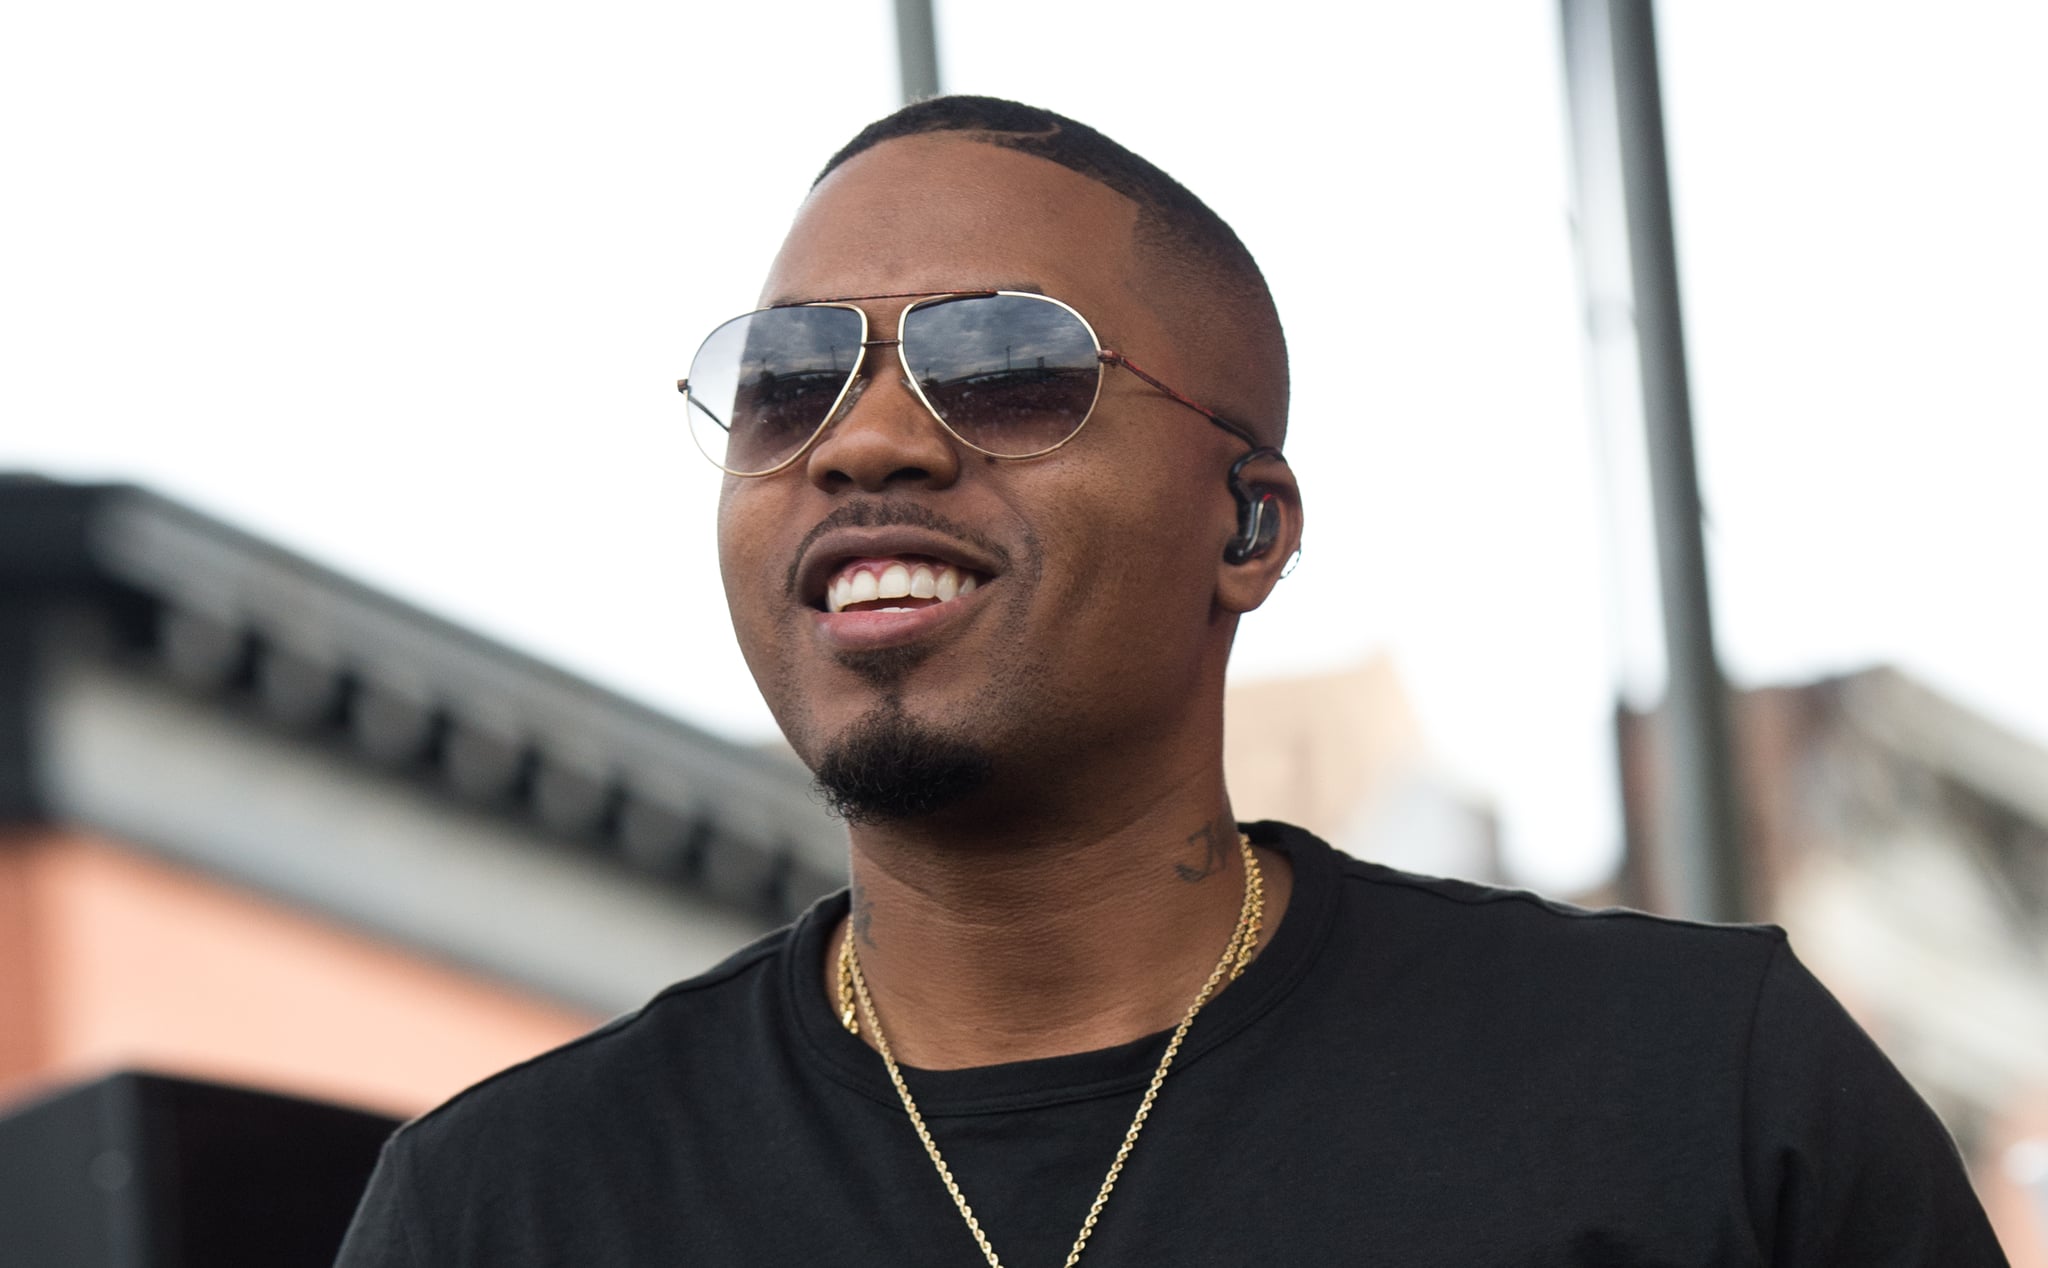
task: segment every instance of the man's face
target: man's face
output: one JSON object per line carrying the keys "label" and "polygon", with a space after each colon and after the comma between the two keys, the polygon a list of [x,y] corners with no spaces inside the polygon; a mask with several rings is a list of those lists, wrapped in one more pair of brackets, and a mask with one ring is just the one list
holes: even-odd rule
{"label": "man's face", "polygon": [[[1111,372],[1087,427],[1066,447],[1036,460],[994,460],[954,442],[904,384],[894,347],[870,348],[856,394],[802,459],[771,477],[726,480],[718,533],[724,582],[738,639],[766,699],[798,753],[815,768],[885,727],[980,752],[997,789],[1131,753],[1178,729],[1205,662],[1228,644],[1227,616],[1216,607],[1218,561],[1234,520],[1223,472],[1242,447],[1131,375]],[[973,289],[1031,289],[1065,300],[1088,318],[1100,337],[1170,383],[1200,395],[1204,368],[1181,364],[1159,321],[1133,297],[1135,205],[1120,195],[1046,160],[955,136],[891,140],[847,162],[812,193],[771,269],[762,302]],[[830,611],[835,584],[861,596],[864,572],[886,586],[892,564],[914,580],[923,568],[937,592]],[[893,339],[904,300],[866,300],[871,339]]]}

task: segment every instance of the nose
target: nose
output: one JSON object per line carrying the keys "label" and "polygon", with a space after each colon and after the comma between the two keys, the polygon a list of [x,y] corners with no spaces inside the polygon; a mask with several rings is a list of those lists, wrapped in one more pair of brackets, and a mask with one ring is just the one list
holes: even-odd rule
{"label": "nose", "polygon": [[915,393],[904,373],[895,339],[867,341],[861,377],[806,458],[806,473],[815,486],[827,492],[877,492],[903,485],[942,489],[959,477],[961,456],[958,446]]}

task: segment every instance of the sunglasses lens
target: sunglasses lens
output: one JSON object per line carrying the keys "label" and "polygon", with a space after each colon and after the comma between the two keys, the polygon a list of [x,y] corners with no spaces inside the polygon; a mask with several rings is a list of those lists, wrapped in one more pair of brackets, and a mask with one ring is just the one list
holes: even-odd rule
{"label": "sunglasses lens", "polygon": [[928,404],[959,436],[987,452],[1004,456],[1026,456],[1052,449],[1072,436],[1088,417],[1099,389],[1101,373],[1096,340],[1083,319],[1059,302],[1036,295],[994,295],[933,302],[912,307],[902,318],[901,340],[905,360]]}
{"label": "sunglasses lens", "polygon": [[771,470],[795,454],[826,421],[847,383],[861,353],[863,322],[858,312],[843,308],[792,307],[755,312],[724,323],[707,338],[690,366],[686,406],[693,437],[711,460],[736,473],[749,474]]}

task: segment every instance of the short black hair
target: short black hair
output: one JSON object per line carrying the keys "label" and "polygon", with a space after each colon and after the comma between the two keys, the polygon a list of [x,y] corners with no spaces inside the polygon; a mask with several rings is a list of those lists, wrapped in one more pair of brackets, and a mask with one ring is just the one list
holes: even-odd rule
{"label": "short black hair", "polygon": [[[1155,164],[1089,126],[1049,110],[999,98],[953,94],[914,102],[867,126],[832,157],[814,181],[813,188],[849,160],[886,141],[937,133],[964,133],[978,141],[1047,159],[1131,199],[1139,209],[1136,243],[1156,272],[1165,273],[1165,292],[1144,296],[1158,306],[1186,307],[1167,298],[1184,299],[1189,282],[1220,301],[1234,321],[1236,337],[1247,341],[1248,364],[1273,377],[1279,417],[1250,419],[1267,443],[1278,444],[1284,436],[1288,377],[1284,336],[1270,290],[1254,258],[1231,227],[1196,195]],[[1163,312],[1170,325],[1190,320],[1191,313]]]}

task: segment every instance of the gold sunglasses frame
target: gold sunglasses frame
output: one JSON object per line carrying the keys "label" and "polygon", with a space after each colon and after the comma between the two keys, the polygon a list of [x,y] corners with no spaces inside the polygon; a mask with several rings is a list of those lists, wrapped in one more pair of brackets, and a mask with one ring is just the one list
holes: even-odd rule
{"label": "gold sunglasses frame", "polygon": [[[974,452],[1002,460],[1030,460],[1053,453],[1075,440],[1093,417],[1104,387],[1103,365],[1118,364],[1180,404],[1200,414],[1216,426],[1257,449],[1260,443],[1249,429],[1205,408],[1137,366],[1121,353],[1107,348],[1085,316],[1064,301],[1035,291],[999,290],[971,290],[840,297],[771,306],[740,315],[744,318],[784,308],[841,308],[857,313],[861,323],[860,348],[840,390],[818,425],[790,455],[775,465],[755,472],[730,468],[706,448],[693,424],[689,428],[693,442],[713,465],[735,478],[758,478],[775,475],[805,456],[839,415],[862,375],[869,348],[895,347],[907,386],[947,435]],[[1072,316],[1087,334],[1095,350],[1098,373],[1095,391],[1079,423],[1058,443],[1024,454],[1000,454],[975,444],[950,425],[924,393],[909,362],[901,337],[903,323],[914,310],[927,305],[970,298],[1018,297],[1054,304]],[[871,323],[862,302],[886,299],[912,299],[897,316],[898,339],[870,339]],[[687,410],[696,406],[687,378],[676,381],[678,390],[684,396]],[[735,320],[720,323],[713,333]]]}

